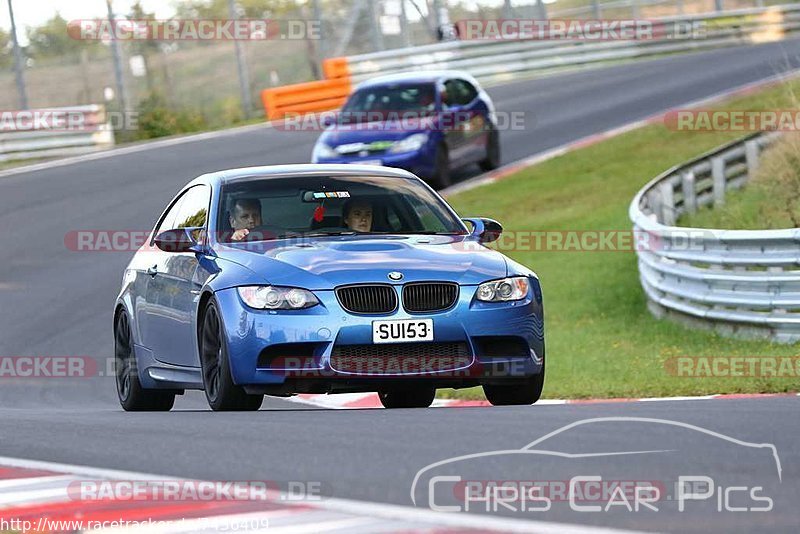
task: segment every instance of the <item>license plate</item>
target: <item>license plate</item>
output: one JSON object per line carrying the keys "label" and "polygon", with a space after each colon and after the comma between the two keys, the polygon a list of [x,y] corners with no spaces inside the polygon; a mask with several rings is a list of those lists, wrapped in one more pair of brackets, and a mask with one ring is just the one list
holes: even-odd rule
{"label": "license plate", "polygon": [[382,166],[382,160],[378,159],[374,160],[365,160],[353,162],[355,164],[365,165],[369,165]]}
{"label": "license plate", "polygon": [[378,344],[383,343],[412,342],[433,341],[433,319],[421,319],[419,320],[401,320],[373,321],[373,343]]}

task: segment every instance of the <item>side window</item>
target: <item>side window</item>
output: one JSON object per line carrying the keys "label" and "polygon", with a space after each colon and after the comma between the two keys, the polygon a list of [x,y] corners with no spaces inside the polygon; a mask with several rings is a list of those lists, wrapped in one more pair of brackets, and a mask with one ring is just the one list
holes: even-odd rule
{"label": "side window", "polygon": [[453,79],[447,81],[445,85],[451,105],[463,106],[469,104],[477,96],[478,92],[469,82],[461,79]]}
{"label": "side window", "polygon": [[202,227],[206,225],[211,192],[209,187],[205,186],[196,186],[187,191],[182,201],[176,216],[175,223],[175,228]]}
{"label": "side window", "polygon": [[465,80],[457,80],[461,87],[463,98],[463,103],[464,105],[468,104],[474,100],[478,96],[478,92],[476,88],[470,83]]}
{"label": "side window", "polygon": [[458,100],[458,89],[455,84],[455,80],[447,80],[444,84],[444,88],[445,94],[442,102],[445,108],[454,106],[455,105],[459,105]]}
{"label": "side window", "polygon": [[184,200],[187,196],[187,193],[184,193],[175,201],[161,221],[153,234],[153,238],[165,231],[175,228],[175,223],[176,217]]}
{"label": "side window", "polygon": [[394,205],[389,205],[386,212],[387,220],[390,230],[395,231],[399,231],[403,228],[403,224],[398,214]]}

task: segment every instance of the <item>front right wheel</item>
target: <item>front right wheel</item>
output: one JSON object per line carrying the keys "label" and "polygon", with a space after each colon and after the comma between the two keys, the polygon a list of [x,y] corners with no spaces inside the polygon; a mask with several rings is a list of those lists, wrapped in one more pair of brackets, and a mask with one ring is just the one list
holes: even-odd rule
{"label": "front right wheel", "polygon": [[212,300],[208,305],[203,315],[202,328],[200,334],[200,356],[205,393],[209,405],[213,411],[257,411],[263,402],[263,395],[251,395],[246,393],[242,387],[238,386],[233,382],[227,348],[223,335],[221,320],[216,303]]}
{"label": "front right wheel", "polygon": [[117,394],[122,408],[126,411],[168,411],[174,406],[175,394],[171,392],[143,388],[139,380],[137,364],[133,349],[131,330],[127,313],[123,311],[116,318],[114,327],[115,347],[115,373]]}

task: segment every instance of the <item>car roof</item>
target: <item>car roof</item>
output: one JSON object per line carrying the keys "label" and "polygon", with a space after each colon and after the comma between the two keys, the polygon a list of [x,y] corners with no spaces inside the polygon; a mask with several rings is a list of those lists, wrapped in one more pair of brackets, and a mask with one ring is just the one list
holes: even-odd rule
{"label": "car roof", "polygon": [[453,70],[432,70],[428,71],[407,72],[383,75],[363,81],[355,88],[358,89],[374,86],[395,84],[396,83],[433,83],[442,79],[457,78],[462,78],[477,83],[472,76],[465,72]]}
{"label": "car roof", "polygon": [[290,165],[281,165],[261,166],[231,169],[203,175],[197,178],[187,185],[187,188],[198,184],[221,185],[234,182],[262,179],[291,177],[326,176],[334,177],[341,176],[378,176],[401,179],[418,178],[411,173],[401,169],[377,166],[345,164],[292,164]]}

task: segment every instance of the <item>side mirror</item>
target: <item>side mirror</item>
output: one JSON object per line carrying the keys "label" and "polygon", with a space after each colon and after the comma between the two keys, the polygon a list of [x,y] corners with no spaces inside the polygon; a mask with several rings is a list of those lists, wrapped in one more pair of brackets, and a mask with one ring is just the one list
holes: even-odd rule
{"label": "side mirror", "polygon": [[338,122],[338,113],[334,112],[335,113],[324,113],[321,119],[321,124],[324,128],[328,128],[332,126]]}
{"label": "side mirror", "polygon": [[461,220],[472,224],[472,230],[470,235],[476,239],[481,243],[488,243],[496,241],[499,238],[503,231],[502,225],[498,222],[492,219],[484,218],[465,218]]}
{"label": "side mirror", "polygon": [[203,230],[202,228],[183,228],[168,230],[157,235],[155,239],[155,244],[157,248],[163,251],[171,253],[202,252],[202,247],[194,235]]}

